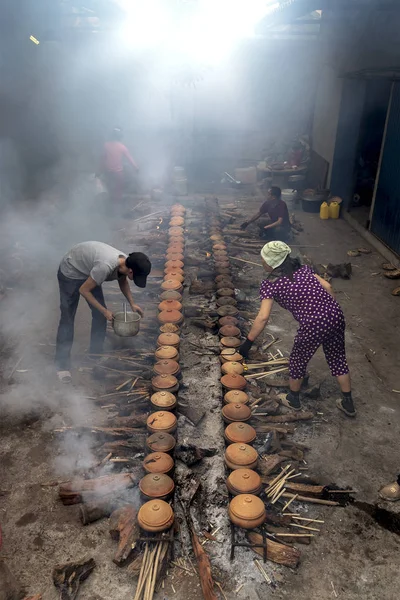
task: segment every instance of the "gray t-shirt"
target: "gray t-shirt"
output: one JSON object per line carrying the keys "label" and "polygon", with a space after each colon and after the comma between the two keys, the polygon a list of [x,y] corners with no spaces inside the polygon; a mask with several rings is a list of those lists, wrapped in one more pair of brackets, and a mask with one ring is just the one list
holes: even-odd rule
{"label": "gray t-shirt", "polygon": [[99,286],[105,281],[117,280],[118,276],[119,257],[126,257],[126,254],[104,243],[95,241],[89,241],[77,244],[64,256],[60,264],[60,271],[66,277],[72,279],[86,280],[90,276]]}

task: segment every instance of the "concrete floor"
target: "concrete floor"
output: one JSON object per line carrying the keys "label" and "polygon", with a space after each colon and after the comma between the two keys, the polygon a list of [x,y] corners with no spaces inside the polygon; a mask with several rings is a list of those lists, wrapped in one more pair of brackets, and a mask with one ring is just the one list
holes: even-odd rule
{"label": "concrete floor", "polygon": [[[134,581],[110,561],[115,547],[107,532],[107,520],[82,528],[75,507],[64,507],[57,501],[57,487],[41,485],[53,480],[68,477],[78,468],[84,468],[91,457],[85,439],[80,447],[63,446],[54,434],[55,427],[73,420],[80,423],[100,422],[105,414],[86,399],[97,392],[88,374],[76,372],[76,384],[70,388],[59,386],[49,371],[58,316],[56,280],[47,272],[36,289],[10,292],[11,298],[19,298],[23,294],[45,304],[28,328],[24,328],[23,342],[28,351],[19,368],[32,370],[17,375],[17,384],[4,389],[0,401],[2,417],[0,443],[0,489],[10,491],[0,498],[0,520],[3,531],[2,556],[29,594],[42,593],[44,600],[52,600],[58,597],[50,579],[55,564],[92,555],[99,566],[80,590],[81,599],[100,600],[112,597],[127,600],[133,597]],[[350,281],[335,280],[334,285],[347,319],[347,344],[358,414],[355,421],[346,418],[333,406],[337,393],[326,366],[322,353],[318,352],[309,367],[315,381],[323,380],[322,400],[306,404],[322,413],[327,422],[298,426],[296,437],[311,447],[307,457],[310,475],[322,483],[337,483],[357,490],[356,499],[370,503],[376,502],[379,487],[394,478],[399,470],[399,460],[396,448],[400,433],[399,398],[392,390],[400,390],[398,335],[400,322],[399,299],[390,295],[393,284],[380,275],[381,256],[373,252],[353,259],[353,275]],[[271,593],[277,598],[312,600],[338,597],[347,600],[359,598],[391,600],[398,596],[400,565],[400,539],[358,509],[351,506],[345,508],[322,508],[310,510],[310,514],[326,520],[322,530],[309,547],[301,546],[302,563],[296,572],[267,564],[266,570],[278,585],[270,589],[252,563],[253,555],[248,549],[238,553],[234,563],[229,563],[229,546],[222,534],[220,543],[207,544],[213,566],[229,598],[255,600]],[[292,242],[317,263],[344,262],[348,249],[365,246],[365,242],[343,221],[320,221],[317,216],[299,212],[297,216],[305,230]],[[196,355],[190,354],[190,345],[186,343],[183,353],[188,388],[184,396],[206,404],[207,418],[195,435],[206,445],[214,445],[221,429],[218,407],[218,368],[208,357],[207,380]],[[227,518],[214,504],[213,495],[221,484],[217,475],[224,472],[219,456],[209,462],[210,477],[203,477],[203,485],[210,493],[209,518],[226,532]],[[274,308],[269,329],[282,340],[278,346],[284,353],[290,350],[296,325],[292,318],[279,308]],[[160,598],[201,599],[197,580],[171,573],[176,579],[169,581]],[[237,270],[235,282],[249,293],[249,283],[254,286],[255,308],[262,269],[247,265]],[[88,308],[81,306],[78,313],[76,354],[83,351],[88,339]],[[255,212],[260,200],[248,198],[237,202],[243,215]],[[221,206],[232,201],[232,197],[221,197]],[[243,581],[244,585],[236,596],[233,592]],[[170,584],[175,582],[178,592],[174,595]],[[191,435],[186,423],[181,433]],[[256,255],[248,254],[247,259],[258,261]],[[193,331],[188,331],[187,343],[192,339]],[[206,343],[206,337],[198,335],[201,343]],[[390,506],[397,513],[400,506]]]}

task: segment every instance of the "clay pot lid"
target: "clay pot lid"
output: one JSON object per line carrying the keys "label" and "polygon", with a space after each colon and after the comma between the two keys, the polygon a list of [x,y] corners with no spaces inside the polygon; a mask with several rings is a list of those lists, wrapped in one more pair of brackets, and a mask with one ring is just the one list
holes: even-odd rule
{"label": "clay pot lid", "polygon": [[226,260],[218,259],[219,258],[215,259],[215,263],[218,268],[229,268],[230,266],[230,262]]}
{"label": "clay pot lid", "polygon": [[182,299],[182,294],[175,290],[169,290],[162,292],[159,297],[161,301],[166,300],[174,300],[181,301]]}
{"label": "clay pot lid", "polygon": [[168,310],[174,310],[181,311],[182,309],[182,304],[177,300],[164,300],[158,305],[158,309],[161,311]]}
{"label": "clay pot lid", "polygon": [[222,289],[227,289],[225,288],[231,289],[235,289],[235,287],[230,278],[226,278],[229,276],[222,276],[225,277],[225,278],[216,283],[217,290]]}
{"label": "clay pot lid", "polygon": [[240,494],[235,496],[230,503],[230,510],[235,517],[242,520],[259,520],[265,513],[265,506],[263,500],[252,494]]}
{"label": "clay pot lid", "polygon": [[183,217],[185,213],[185,209],[179,208],[174,208],[176,209],[171,209],[171,217],[179,216]]}
{"label": "clay pot lid", "polygon": [[162,473],[158,474],[149,473],[142,478],[139,483],[139,488],[142,493],[146,496],[152,498],[158,498],[162,497],[167,496],[173,492],[175,486],[172,478],[167,475]]}
{"label": "clay pot lid", "polygon": [[[176,443],[174,436],[166,432],[161,432],[157,433],[154,433],[147,437],[146,442],[147,447],[155,453],[166,453],[171,451],[175,447]],[[157,393],[163,393],[162,391]]]}
{"label": "clay pot lid", "polygon": [[222,249],[220,250],[213,250],[213,256],[216,258],[226,258],[228,257],[228,253],[226,250],[222,250]]}
{"label": "clay pot lid", "polygon": [[223,238],[221,234],[213,234],[210,236],[210,240],[213,241],[218,242],[222,242],[223,240]]}
{"label": "clay pot lid", "polygon": [[170,236],[176,236],[183,235],[184,231],[184,228],[180,226],[175,226],[169,228],[168,232]]}
{"label": "clay pot lid", "polygon": [[254,428],[246,423],[240,422],[233,422],[228,425],[225,430],[225,439],[232,443],[240,443],[251,444],[256,438],[257,434]]}
{"label": "clay pot lid", "polygon": [[212,248],[214,249],[212,250],[226,250],[227,247],[225,243],[221,242],[219,242],[214,244],[213,244]]}
{"label": "clay pot lid", "polygon": [[231,271],[230,268],[226,267],[222,267],[216,266],[216,269],[215,269],[218,274],[229,275],[230,275]]}
{"label": "clay pot lid", "polygon": [[228,403],[223,407],[222,412],[224,418],[228,421],[245,422],[251,418],[251,410],[246,404],[240,403]]}
{"label": "clay pot lid", "polygon": [[174,235],[170,235],[169,240],[169,247],[171,247],[174,245],[179,244],[182,246],[184,245],[185,241],[185,239],[183,235],[180,235],[176,234]]}
{"label": "clay pot lid", "polygon": [[183,317],[182,313],[178,310],[174,310],[169,309],[161,311],[158,315],[158,319],[160,323],[180,323],[183,321]]}
{"label": "clay pot lid", "polygon": [[234,389],[242,390],[246,387],[247,383],[245,378],[241,375],[235,374],[226,374],[221,377],[221,384],[226,388],[236,390]]}
{"label": "clay pot lid", "polygon": [[239,321],[236,317],[230,316],[226,316],[221,318],[220,318],[218,322],[221,327],[221,328],[226,326],[227,325],[231,325],[236,326],[239,322]]}
{"label": "clay pot lid", "polygon": [[227,404],[231,403],[236,404],[242,403],[240,404],[248,404],[249,400],[249,396],[243,391],[239,390],[229,390],[224,396],[224,400]]}
{"label": "clay pot lid", "polygon": [[242,334],[241,333],[240,329],[234,325],[228,324],[229,325],[225,325],[219,330],[219,334],[223,337],[238,337]]}
{"label": "clay pot lid", "polygon": [[160,451],[158,452],[152,452],[146,456],[143,462],[143,466],[147,473],[167,473],[172,470],[174,465],[174,461],[170,455],[165,452]]}
{"label": "clay pot lid", "polygon": [[169,266],[171,267],[165,267],[164,272],[164,279],[167,278],[169,278],[165,276],[172,274],[178,274],[184,277],[184,271],[182,268],[178,267],[173,267]]}
{"label": "clay pot lid", "polygon": [[183,289],[182,288],[182,286],[181,282],[175,279],[166,279],[168,280],[164,280],[161,284],[161,289],[164,291],[174,290],[174,291]]}
{"label": "clay pot lid", "polygon": [[235,292],[234,289],[230,288],[221,288],[217,290],[217,296],[220,297],[233,297],[235,296]]}
{"label": "clay pot lid", "polygon": [[234,348],[222,348],[220,355],[220,360],[222,364],[226,363],[227,362],[232,362],[243,363],[244,359],[242,355]]}
{"label": "clay pot lid", "polygon": [[177,263],[184,265],[183,261],[184,257],[184,255],[180,252],[173,251],[167,250],[166,257],[167,261],[164,266],[169,266],[168,262],[173,262],[177,261]]}
{"label": "clay pot lid", "polygon": [[150,399],[151,404],[156,407],[160,410],[165,409],[171,409],[175,407],[177,403],[176,397],[171,393],[167,391],[163,391],[159,392],[153,393]]}
{"label": "clay pot lid", "polygon": [[179,241],[170,241],[168,246],[167,249],[167,253],[174,253],[178,252],[182,254],[183,252],[184,247],[184,243]]}
{"label": "clay pot lid", "polygon": [[172,412],[168,411],[162,411],[162,410],[150,414],[148,418],[146,423],[148,428],[155,432],[158,430],[161,431],[169,430],[175,428],[177,424],[177,418]]}
{"label": "clay pot lid", "polygon": [[185,222],[184,218],[180,216],[174,216],[170,219],[169,224],[172,227],[180,226],[183,226]]}
{"label": "clay pot lid", "polygon": [[159,329],[161,333],[177,333],[180,329],[179,325],[170,323],[165,323],[167,324],[161,325]]}
{"label": "clay pot lid", "polygon": [[158,391],[167,390],[176,386],[179,385],[177,379],[174,375],[162,374],[163,375],[158,375],[152,378],[152,383],[153,387],[157,388]]}
{"label": "clay pot lid", "polygon": [[171,212],[174,211],[178,210],[183,212],[184,213],[186,212],[186,208],[181,204],[180,203],[176,203],[171,206]]}
{"label": "clay pot lid", "polygon": [[[182,259],[174,259],[176,260],[170,259],[165,263],[165,267],[167,268],[171,267],[174,268],[182,269],[184,266]],[[179,254],[175,253],[173,254],[177,254],[177,255]]]}
{"label": "clay pot lid", "polygon": [[226,448],[225,455],[226,459],[230,462],[234,464],[242,466],[246,466],[255,462],[258,458],[258,454],[256,450],[251,446],[247,444],[241,443],[233,443]]}
{"label": "clay pot lid", "polygon": [[262,486],[261,476],[252,469],[241,468],[231,472],[226,482],[229,492],[236,494],[253,494],[255,495],[259,493]]}
{"label": "clay pot lid", "polygon": [[175,360],[178,355],[178,349],[173,346],[161,346],[156,349],[155,354],[156,359],[157,357],[157,361],[166,359]]}
{"label": "clay pot lid", "polygon": [[218,315],[222,317],[227,316],[234,316],[238,314],[239,313],[238,309],[234,306],[220,306],[216,311]]}
{"label": "clay pot lid", "polygon": [[241,344],[240,340],[236,337],[232,336],[225,336],[220,339],[222,346],[232,348],[236,348],[240,346]]}
{"label": "clay pot lid", "polygon": [[179,372],[180,368],[178,362],[174,360],[170,359],[165,359],[156,362],[153,368],[154,372],[159,375],[164,374],[175,375]]}
{"label": "clay pot lid", "polygon": [[184,281],[184,275],[182,275],[178,270],[174,270],[165,274],[164,279],[164,281],[171,280],[175,280],[181,283]]}
{"label": "clay pot lid", "polygon": [[155,499],[147,502],[140,507],[138,514],[138,522],[141,528],[147,531],[161,531],[170,527],[173,523],[174,515],[172,508],[166,501]]}
{"label": "clay pot lid", "polygon": [[235,306],[237,305],[237,301],[234,298],[230,297],[219,297],[216,301],[216,303],[218,307],[225,306]]}
{"label": "clay pot lid", "polygon": [[157,345],[162,346],[172,346],[176,348],[179,346],[180,342],[180,336],[175,333],[170,332],[172,333],[166,332],[168,333],[161,333],[157,340]]}
{"label": "clay pot lid", "polygon": [[221,370],[223,374],[230,374],[230,373],[242,375],[244,371],[244,367],[243,366],[240,362],[232,361],[228,361],[224,363],[223,363],[221,367]]}

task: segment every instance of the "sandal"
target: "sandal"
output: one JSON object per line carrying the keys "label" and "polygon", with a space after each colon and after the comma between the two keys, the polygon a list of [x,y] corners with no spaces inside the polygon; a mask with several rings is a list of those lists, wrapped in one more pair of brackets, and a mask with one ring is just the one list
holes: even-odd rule
{"label": "sandal", "polygon": [[72,382],[72,378],[71,373],[70,371],[57,371],[57,375],[60,382],[64,384],[68,384]]}
{"label": "sandal", "polygon": [[343,399],[338,399],[336,402],[336,407],[349,417],[353,417],[352,418],[356,416],[357,412],[352,402],[346,406],[343,403]]}
{"label": "sandal", "polygon": [[289,398],[290,394],[279,394],[278,397],[281,404],[297,412],[301,410],[301,405],[299,401],[299,405],[292,405]]}

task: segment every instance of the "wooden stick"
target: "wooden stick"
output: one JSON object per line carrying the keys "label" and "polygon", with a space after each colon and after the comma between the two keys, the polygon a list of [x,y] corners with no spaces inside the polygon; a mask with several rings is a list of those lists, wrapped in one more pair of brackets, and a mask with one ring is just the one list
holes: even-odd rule
{"label": "wooden stick", "polygon": [[305,534],[287,533],[274,533],[273,535],[276,537],[314,537],[314,534]]}
{"label": "wooden stick", "polygon": [[277,496],[275,497],[274,498],[271,502],[271,504],[275,504],[278,499],[283,495],[285,491],[285,487],[283,487],[283,488]]}
{"label": "wooden stick", "polygon": [[291,523],[289,524],[291,527],[295,527],[303,529],[312,531],[316,531],[319,532],[320,530],[319,528],[315,528],[308,526],[303,525],[295,523]]}
{"label": "wooden stick", "polygon": [[293,495],[291,499],[285,504],[282,510],[282,513],[286,510],[293,501],[297,498],[298,494],[294,494],[296,495]]}
{"label": "wooden stick", "polygon": [[235,260],[249,264],[256,265],[254,266],[262,267],[262,264],[249,261],[235,257],[231,256],[229,256],[229,258]]}
{"label": "wooden stick", "polygon": [[132,381],[132,378],[130,378],[115,388],[116,391],[119,391],[129,383]]}
{"label": "wooden stick", "polygon": [[271,584],[273,582],[267,574],[265,570],[257,559],[254,561],[258,569],[263,576],[265,580],[268,584]]}
{"label": "wooden stick", "polygon": [[[319,504],[329,506],[340,506],[340,503],[332,501],[319,499],[320,498],[313,498],[299,495],[296,499],[297,501],[302,502],[306,502],[315,504]],[[282,497],[290,498],[293,494],[285,493]]]}
{"label": "wooden stick", "polygon": [[[325,521],[323,520],[313,519],[301,517],[294,514],[291,514],[293,520],[294,519],[308,522],[321,523],[325,523]],[[288,515],[288,513],[285,514]]]}

